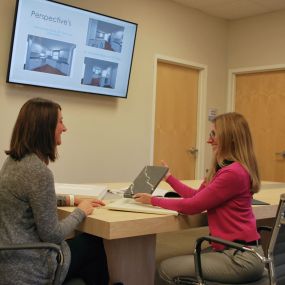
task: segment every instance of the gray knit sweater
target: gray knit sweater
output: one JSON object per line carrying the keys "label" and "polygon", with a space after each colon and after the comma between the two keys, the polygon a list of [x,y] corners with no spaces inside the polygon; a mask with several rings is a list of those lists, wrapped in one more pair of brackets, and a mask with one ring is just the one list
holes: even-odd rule
{"label": "gray knit sweater", "polygon": [[[21,161],[15,161],[8,156],[0,172],[0,244],[6,244],[42,242],[49,242],[61,245],[65,258],[64,277],[67,272],[70,261],[70,252],[65,239],[85,217],[84,212],[78,208],[73,211],[67,218],[59,221],[57,215],[57,198],[55,192],[53,174],[41,160],[35,154],[25,156]],[[50,284],[54,274],[56,261],[55,260],[55,255],[48,250],[28,250],[17,252],[4,252],[0,253],[0,284],[11,285],[9,284],[25,285],[38,284]]]}

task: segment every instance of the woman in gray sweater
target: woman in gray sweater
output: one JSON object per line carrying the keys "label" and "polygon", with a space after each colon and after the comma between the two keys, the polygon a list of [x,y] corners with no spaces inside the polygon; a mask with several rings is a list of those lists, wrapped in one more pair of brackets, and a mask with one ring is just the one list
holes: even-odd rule
{"label": "woman in gray sweater", "polygon": [[[95,199],[88,199],[82,200],[68,196],[56,196],[55,192],[53,175],[48,166],[49,162],[57,159],[57,146],[61,144],[61,134],[66,131],[61,112],[61,106],[54,102],[36,97],[26,102],[21,109],[14,127],[10,144],[10,149],[5,153],[9,156],[4,163],[0,173],[0,244],[15,244],[39,242],[48,242],[60,245],[64,254],[64,268],[62,276],[62,283],[68,273],[68,278],[77,277],[83,278],[86,284],[107,285],[109,279],[105,252],[102,240],[103,239],[85,234],[81,234],[67,243],[65,239],[84,219],[88,215],[92,213],[94,207],[105,205],[102,201]],[[16,284],[26,285],[35,284],[50,284],[54,276],[56,265],[55,253],[45,250],[27,250],[16,252],[4,252],[0,254],[0,283],[5,285]],[[78,207],[66,218],[59,221],[57,215],[57,205],[62,206],[76,204]]]}

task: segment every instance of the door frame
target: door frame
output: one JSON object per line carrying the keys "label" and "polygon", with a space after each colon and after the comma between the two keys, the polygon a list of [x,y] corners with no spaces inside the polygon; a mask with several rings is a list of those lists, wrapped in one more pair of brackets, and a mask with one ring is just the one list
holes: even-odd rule
{"label": "door frame", "polygon": [[154,145],[155,121],[156,88],[157,76],[157,68],[158,62],[165,62],[171,64],[178,65],[190,68],[199,70],[198,88],[198,92],[197,117],[197,127],[196,144],[196,148],[199,150],[196,157],[195,170],[195,179],[203,179],[205,175],[205,152],[206,130],[206,122],[207,114],[206,110],[207,84],[207,66],[203,64],[192,62],[177,58],[156,54],[154,58],[154,62],[153,97],[152,112],[151,143],[150,160],[153,165]]}
{"label": "door frame", "polygon": [[235,103],[236,91],[235,93],[236,87],[236,76],[239,74],[245,74],[252,73],[265,72],[270,71],[285,70],[285,64],[275,64],[277,65],[258,66],[241,68],[231,69],[229,69],[228,76],[228,86],[227,107],[227,112],[231,112],[235,110]]}

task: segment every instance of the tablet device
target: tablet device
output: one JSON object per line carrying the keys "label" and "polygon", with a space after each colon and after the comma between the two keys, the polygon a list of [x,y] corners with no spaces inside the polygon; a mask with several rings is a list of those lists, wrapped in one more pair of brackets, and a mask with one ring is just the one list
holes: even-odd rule
{"label": "tablet device", "polygon": [[164,177],[168,170],[168,168],[163,166],[145,166],[133,182],[127,189],[124,194],[125,199],[126,198],[131,198],[134,194],[139,193],[147,193],[152,194],[153,192]]}

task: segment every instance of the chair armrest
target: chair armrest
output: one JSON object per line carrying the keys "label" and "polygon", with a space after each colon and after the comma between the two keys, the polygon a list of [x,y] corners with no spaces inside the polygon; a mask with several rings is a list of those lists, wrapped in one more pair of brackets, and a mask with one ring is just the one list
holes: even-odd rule
{"label": "chair armrest", "polygon": [[0,250],[15,250],[32,249],[52,249],[59,253],[61,252],[61,250],[60,246],[57,245],[52,243],[39,242],[37,243],[32,243],[14,244],[0,244]]}
{"label": "chair armrest", "polygon": [[39,243],[32,243],[14,244],[0,244],[0,250],[15,250],[34,249],[50,249],[55,251],[58,255],[58,262],[61,266],[63,263],[63,254],[59,245],[51,243],[41,242],[37,242]]}
{"label": "chair armrest", "polygon": [[205,241],[218,243],[227,246],[227,247],[236,249],[242,251],[248,251],[254,253],[262,262],[267,263],[268,261],[269,260],[265,257],[259,254],[256,250],[252,248],[247,245],[244,245],[219,238],[211,236],[204,236],[197,239],[195,245],[194,255],[195,265],[195,269],[197,280],[201,285],[205,283],[203,283],[203,278],[201,262],[201,247],[203,242]]}
{"label": "chair armrest", "polygon": [[257,230],[260,234],[262,231],[268,231],[268,232],[272,231],[272,227],[268,226],[261,226],[257,228]]}

